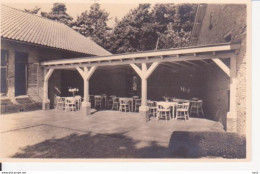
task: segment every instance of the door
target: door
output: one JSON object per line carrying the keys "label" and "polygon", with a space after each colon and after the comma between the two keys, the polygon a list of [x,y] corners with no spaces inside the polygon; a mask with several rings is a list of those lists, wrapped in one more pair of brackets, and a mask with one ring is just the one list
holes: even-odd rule
{"label": "door", "polygon": [[15,96],[24,95],[26,95],[27,91],[27,67],[28,55],[27,53],[15,52]]}

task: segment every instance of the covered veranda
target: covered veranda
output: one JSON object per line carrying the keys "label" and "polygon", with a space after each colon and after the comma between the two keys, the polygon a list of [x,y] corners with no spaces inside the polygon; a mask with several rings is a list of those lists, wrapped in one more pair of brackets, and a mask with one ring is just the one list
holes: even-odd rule
{"label": "covered veranda", "polygon": [[203,68],[202,64],[208,64],[213,62],[230,78],[229,87],[229,111],[227,114],[227,129],[225,130],[235,132],[236,130],[236,56],[235,51],[239,49],[240,45],[236,44],[224,43],[226,44],[210,45],[200,46],[183,48],[162,50],[151,51],[134,53],[113,55],[109,56],[68,59],[50,61],[42,62],[41,64],[44,68],[44,86],[43,109],[49,109],[48,88],[48,81],[50,77],[55,69],[76,69],[84,80],[84,100],[82,104],[82,110],[86,116],[90,114],[91,105],[89,101],[89,82],[91,77],[97,68],[113,67],[120,66],[130,66],[141,79],[141,105],[139,109],[139,112],[145,119],[148,113],[147,98],[147,82],[152,73],[157,69],[159,65],[172,68],[181,67],[192,69]]}

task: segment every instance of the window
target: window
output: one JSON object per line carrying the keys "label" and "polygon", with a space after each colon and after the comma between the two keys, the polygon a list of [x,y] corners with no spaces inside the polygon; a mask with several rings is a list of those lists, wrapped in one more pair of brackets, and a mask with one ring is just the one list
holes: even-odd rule
{"label": "window", "polygon": [[26,53],[19,52],[15,52],[15,96],[24,95],[28,94],[27,93],[27,70],[28,54]]}
{"label": "window", "polygon": [[9,53],[5,50],[1,50],[1,87],[0,85],[1,89],[1,96],[2,96],[6,95],[7,91],[7,53]]}

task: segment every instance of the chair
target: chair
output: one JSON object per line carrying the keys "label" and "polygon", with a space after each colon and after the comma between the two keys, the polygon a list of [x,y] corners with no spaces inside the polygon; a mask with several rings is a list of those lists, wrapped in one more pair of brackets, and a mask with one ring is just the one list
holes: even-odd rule
{"label": "chair", "polygon": [[57,96],[55,98],[55,102],[54,100],[55,104],[55,109],[62,110],[64,110],[65,105],[65,101],[63,97]]}
{"label": "chair", "polygon": [[69,97],[65,98],[65,111],[76,111],[76,99],[72,97]]}
{"label": "chair", "polygon": [[123,112],[122,111],[124,110],[126,114],[127,111],[130,112],[130,100],[128,99],[123,98],[119,98],[119,102],[120,106],[119,107],[119,111]]}
{"label": "chair", "polygon": [[105,105],[103,105],[105,109],[106,107],[107,109],[107,95],[105,94],[101,94],[102,99],[102,103]]}
{"label": "chair", "polygon": [[113,98],[117,97],[114,95],[110,95],[108,99],[108,108],[112,108],[113,104]]}
{"label": "chair", "polygon": [[157,121],[160,119],[165,119],[167,122],[168,118],[170,121],[171,117],[171,106],[172,108],[171,104],[170,104],[166,102],[157,102]]}
{"label": "chair", "polygon": [[82,97],[80,95],[77,95],[75,96],[76,102],[77,111],[78,110],[82,109],[81,108]]}
{"label": "chair", "polygon": [[135,104],[134,108],[135,106],[135,112],[137,112],[138,111],[140,106],[141,106],[141,99],[134,99],[135,103]]}
{"label": "chair", "polygon": [[157,106],[156,102],[152,101],[147,101],[147,105],[149,109],[149,116],[157,117],[156,116],[157,110]]}
{"label": "chair", "polygon": [[201,112],[204,117],[204,113],[202,108],[203,104],[203,101],[201,100],[197,100],[199,101],[191,101],[190,104],[190,114],[195,113],[196,113],[199,118],[200,114]]}
{"label": "chair", "polygon": [[112,98],[112,110],[117,109],[115,110],[119,110],[119,100],[116,96]]}
{"label": "chair", "polygon": [[97,106],[99,110],[100,109],[102,108],[102,96],[100,95],[95,95],[94,98],[94,106],[97,110]]}
{"label": "chair", "polygon": [[185,102],[187,103],[178,103],[176,106],[176,120],[179,119],[185,119],[183,120],[189,119],[189,102]]}

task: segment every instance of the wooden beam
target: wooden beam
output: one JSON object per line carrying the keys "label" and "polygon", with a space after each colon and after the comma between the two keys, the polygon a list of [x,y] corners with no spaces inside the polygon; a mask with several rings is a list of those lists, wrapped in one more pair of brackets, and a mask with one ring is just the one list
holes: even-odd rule
{"label": "wooden beam", "polygon": [[[88,72],[87,75],[86,79],[87,78],[88,81],[90,79],[97,67],[96,66],[92,66]],[[86,67],[85,67],[86,69],[88,68]]]}
{"label": "wooden beam", "polygon": [[210,64],[205,60],[198,60],[206,64]]}
{"label": "wooden beam", "polygon": [[189,61],[183,61],[185,62],[192,65],[199,67],[201,66],[197,64]]}
{"label": "wooden beam", "polygon": [[45,74],[44,81],[48,81],[54,70],[55,69],[51,69],[47,70],[47,73]]}
{"label": "wooden beam", "polygon": [[76,67],[77,70],[82,77],[84,80],[85,78],[85,73],[80,67]]}
{"label": "wooden beam", "polygon": [[215,62],[230,78],[230,71],[229,67],[225,64],[219,59],[212,59],[214,63]]}
{"label": "wooden beam", "polygon": [[138,66],[134,64],[130,64],[130,65],[141,78],[142,76],[142,71]]}
{"label": "wooden beam", "polygon": [[[146,60],[142,58],[138,59],[137,57],[135,61],[126,61],[122,62],[113,60],[111,63],[107,62],[102,62],[104,63],[99,64],[95,62],[89,62],[84,65],[85,66],[89,67],[94,66],[110,66],[131,64],[142,63],[164,62],[178,62],[187,61],[198,60],[211,59],[215,59],[217,58],[222,59],[229,58],[235,54],[233,53],[222,53],[224,54],[211,55],[213,54],[207,55],[197,55],[195,58],[193,55],[187,56],[182,56],[181,58],[177,58],[174,56],[170,57],[166,57],[163,59],[162,59],[158,57],[149,57],[149,60]],[[49,65],[45,67],[48,69],[52,68],[59,69],[66,69],[71,68],[82,67],[78,64],[73,65],[61,65],[57,64],[59,65]],[[83,62],[82,64],[84,64]]]}
{"label": "wooden beam", "polygon": [[[62,60],[48,61],[42,63],[40,64],[44,66],[49,65],[68,64],[75,63],[77,64],[87,62],[96,62],[107,60],[107,61],[112,60],[122,60],[135,58],[138,59],[142,58],[143,59],[147,57],[150,61],[150,57],[173,55],[181,57],[180,60],[185,54],[204,53],[210,53],[215,52],[217,53],[222,51],[226,51],[235,50],[240,48],[240,44],[220,44],[218,45],[190,47],[178,49],[158,50],[156,51],[142,52],[127,54],[122,54],[106,56],[95,57],[91,57],[79,58]],[[102,64],[101,62],[99,63]]]}
{"label": "wooden beam", "polygon": [[152,73],[157,67],[159,64],[159,62],[156,62],[152,64],[149,68],[146,73],[145,77],[147,80]]}
{"label": "wooden beam", "polygon": [[178,62],[171,62],[171,63],[179,65],[183,67],[187,68],[196,69],[192,67]]}

